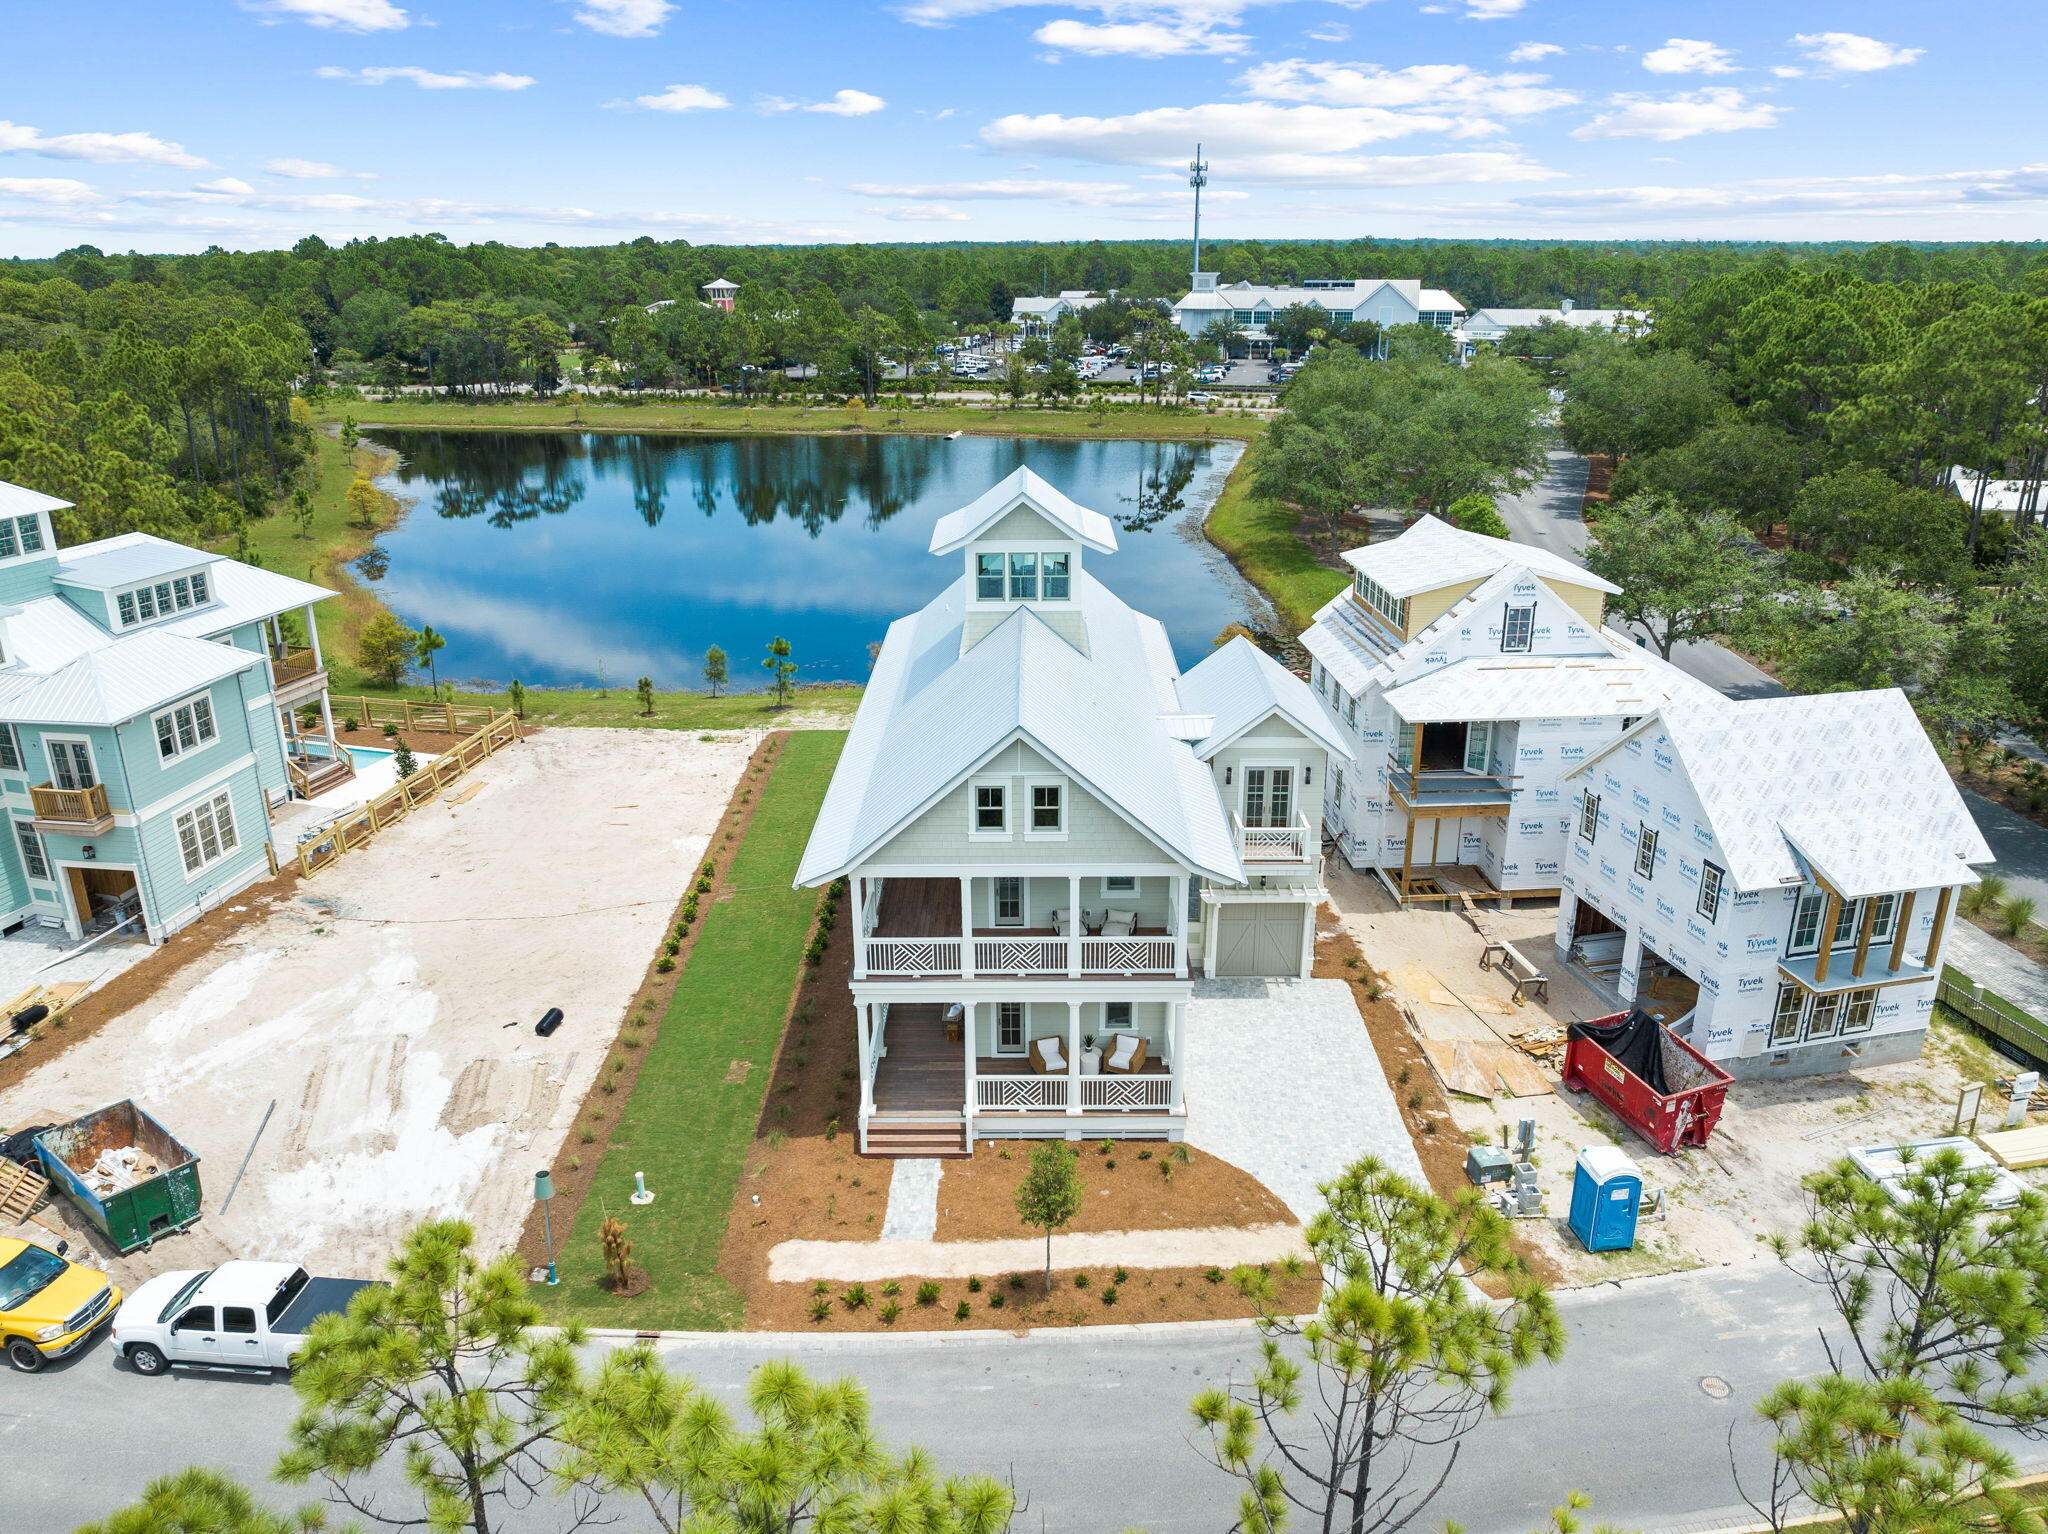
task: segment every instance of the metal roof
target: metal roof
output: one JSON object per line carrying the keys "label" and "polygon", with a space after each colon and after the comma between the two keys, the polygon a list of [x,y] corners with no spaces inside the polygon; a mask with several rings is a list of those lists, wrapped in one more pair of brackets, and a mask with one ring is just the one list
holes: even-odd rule
{"label": "metal roof", "polygon": [[1117,549],[1116,527],[1109,517],[1079,504],[1027,467],[1020,467],[966,506],[941,516],[934,525],[928,551],[934,555],[954,552],[1020,505],[1027,505],[1095,552],[1110,553]]}
{"label": "metal roof", "polygon": [[120,587],[181,573],[222,560],[224,556],[199,550],[143,534],[131,534],[61,550],[55,577],[60,581],[102,589]]}
{"label": "metal roof", "polygon": [[0,515],[20,516],[38,512],[53,513],[74,504],[9,482],[0,481]]}
{"label": "metal roof", "polygon": [[1352,753],[1335,721],[1314,691],[1240,634],[1195,665],[1179,679],[1178,694],[1187,712],[1214,715],[1210,729],[1195,744],[1196,754],[1206,761],[1259,722],[1276,713],[1340,759],[1349,760]]}
{"label": "metal roof", "polygon": [[1383,699],[1408,723],[1647,715],[1672,698],[1711,695],[1703,685],[1648,656],[1538,655],[1466,658],[1387,691]]}
{"label": "metal roof", "polygon": [[17,644],[17,664],[0,673],[0,718],[19,723],[98,726],[114,726],[246,669],[262,667],[263,658],[243,650],[154,629],[117,638],[98,634],[101,643],[81,649],[54,665],[32,669],[38,656],[53,658],[58,609],[71,610],[61,598],[43,598],[27,604],[6,623],[10,637],[40,632],[28,646]]}
{"label": "metal roof", "polygon": [[1646,321],[1648,314],[1640,310],[1575,308],[1568,310],[1553,308],[1513,308],[1489,307],[1470,312],[1461,327],[1468,331],[1478,328],[1499,327],[1504,329],[1534,327],[1547,322],[1582,328],[1599,326],[1614,327],[1625,321]]}
{"label": "metal roof", "polygon": [[1761,889],[1802,882],[1815,872],[1845,898],[1974,882],[1969,865],[1994,861],[1989,848],[1902,690],[1888,689],[1735,701],[1674,702],[1566,776],[1579,777],[1623,746],[1661,726],[1729,863],[1729,878],[1738,889]]}
{"label": "metal roof", "polygon": [[1505,568],[1520,567],[1556,582],[1617,594],[1621,589],[1567,558],[1538,547],[1465,531],[1426,513],[1392,540],[1344,552],[1342,559],[1398,599],[1490,576]]}
{"label": "metal roof", "polygon": [[1353,309],[1373,299],[1382,289],[1390,289],[1417,310],[1465,310],[1461,301],[1444,290],[1424,289],[1416,279],[1358,279],[1346,286],[1317,286],[1266,285],[1240,282],[1205,291],[1191,291],[1175,303],[1175,309],[1256,308],[1262,304],[1276,311],[1297,304],[1313,304],[1328,310]]}

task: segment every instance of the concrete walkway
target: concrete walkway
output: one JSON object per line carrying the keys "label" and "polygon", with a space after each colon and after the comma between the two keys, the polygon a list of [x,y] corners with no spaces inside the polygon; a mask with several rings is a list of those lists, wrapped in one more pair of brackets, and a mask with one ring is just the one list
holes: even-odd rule
{"label": "concrete walkway", "polygon": [[[789,1241],[770,1249],[768,1275],[771,1282],[866,1281],[911,1277],[967,1277],[1043,1269],[1046,1248],[1042,1237],[977,1241],[883,1240],[871,1241]],[[1306,1251],[1299,1226],[1281,1225],[1059,1234],[1052,1239],[1052,1266],[1057,1269],[1122,1266],[1136,1268],[1221,1267],[1268,1262]]]}
{"label": "concrete walkway", "polygon": [[904,1240],[930,1242],[936,1233],[941,1162],[933,1158],[905,1158],[894,1161],[887,1205],[880,1235],[883,1241]]}
{"label": "concrete walkway", "polygon": [[1186,1029],[1188,1141],[1253,1175],[1305,1222],[1324,1206],[1318,1187],[1367,1154],[1420,1183],[1423,1172],[1347,981],[1333,979],[1196,981]]}
{"label": "concrete walkway", "polygon": [[1959,917],[1950,926],[1944,949],[1944,961],[2048,1026],[2048,970]]}

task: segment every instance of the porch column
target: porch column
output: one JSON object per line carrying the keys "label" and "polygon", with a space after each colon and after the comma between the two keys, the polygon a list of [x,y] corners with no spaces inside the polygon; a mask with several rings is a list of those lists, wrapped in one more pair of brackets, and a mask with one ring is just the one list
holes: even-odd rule
{"label": "porch column", "polygon": [[1839,920],[1842,906],[1842,898],[1833,888],[1823,885],[1828,897],[1824,906],[1820,934],[1821,941],[1815,968],[1815,985],[1824,985],[1828,978],[1834,942],[1834,932]]}
{"label": "porch column", "polygon": [[322,658],[314,610],[310,603],[303,610],[303,616],[315,669],[321,669],[324,664]]}
{"label": "porch column", "polygon": [[973,896],[971,876],[961,876],[959,880],[960,890],[961,955],[960,972],[963,978],[974,976],[976,972],[973,949]]}
{"label": "porch column", "polygon": [[1922,962],[1931,969],[1938,961],[1956,886],[1949,886],[1942,889],[1938,897],[1929,939]]}
{"label": "porch column", "polygon": [[1918,892],[1907,892],[1895,922],[1895,931],[1889,959],[1889,969],[1894,973],[1901,968],[1904,958],[1906,945]]}
{"label": "porch column", "polygon": [[976,1043],[978,1022],[976,1003],[962,997],[959,1002],[962,1008],[962,1036],[964,1083],[963,1119],[967,1122],[968,1148],[972,1147],[972,1133],[971,1122],[977,1106],[977,1072]]}
{"label": "porch column", "polygon": [[1171,908],[1168,915],[1167,927],[1174,944],[1172,975],[1185,978],[1187,971],[1187,914],[1190,879],[1186,873],[1173,875],[1169,881]]}
{"label": "porch column", "polygon": [[856,1009],[857,1042],[859,1059],[860,1111],[863,1126],[874,1110],[873,1087],[874,1068],[873,1049],[873,1003],[861,1003]]}
{"label": "porch column", "polygon": [[1081,971],[1082,944],[1081,940],[1085,929],[1082,919],[1081,902],[1081,877],[1076,874],[1070,874],[1067,881],[1068,887],[1070,922],[1070,931],[1067,941],[1067,973],[1070,978],[1079,978]]}
{"label": "porch column", "polygon": [[324,688],[320,694],[320,707],[325,736],[330,747],[330,759],[341,760],[341,752],[336,735],[332,710],[328,693]]}
{"label": "porch column", "polygon": [[1081,1002],[1071,999],[1066,1003],[1069,1012],[1068,1031],[1068,1066],[1066,1086],[1067,1097],[1066,1112],[1071,1116],[1078,1116],[1082,1112],[1080,1087],[1081,1049]]}
{"label": "porch column", "polygon": [[1315,955],[1316,923],[1316,902],[1306,900],[1303,904],[1302,935],[1299,974],[1301,978],[1309,978],[1312,974]]}
{"label": "porch column", "polygon": [[1171,1111],[1182,1114],[1186,1112],[1184,1097],[1185,1070],[1184,1066],[1186,1001],[1174,1001],[1170,1006]]}

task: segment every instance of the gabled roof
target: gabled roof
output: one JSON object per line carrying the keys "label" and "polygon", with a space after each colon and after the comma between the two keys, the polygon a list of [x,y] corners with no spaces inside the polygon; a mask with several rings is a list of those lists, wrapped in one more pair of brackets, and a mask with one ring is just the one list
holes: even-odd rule
{"label": "gabled roof", "polygon": [[1621,589],[1567,558],[1535,546],[1464,531],[1427,513],[1392,540],[1345,552],[1341,558],[1398,599],[1490,576],[1504,568],[1515,566],[1566,584],[1616,594]]}
{"label": "gabled roof", "polygon": [[1314,691],[1240,634],[1205,658],[1180,677],[1177,691],[1186,713],[1212,716],[1209,728],[1195,743],[1195,755],[1207,761],[1266,718],[1277,714],[1340,759],[1351,759],[1351,750],[1323,701]]}
{"label": "gabled roof", "polygon": [[169,632],[205,638],[333,596],[327,588],[138,531],[69,548],[60,553],[57,579],[98,588],[120,586],[157,575],[206,566],[213,602],[170,620],[161,620],[135,632]]}
{"label": "gabled roof", "polygon": [[1079,504],[1027,467],[1020,467],[971,503],[936,520],[928,550],[937,556],[957,551],[1020,505],[1027,505],[1093,551],[1109,554],[1117,549],[1115,525],[1107,516]]}
{"label": "gabled roof", "polygon": [[[114,726],[248,668],[262,666],[261,658],[246,651],[158,629],[116,637],[101,630],[59,597],[43,597],[23,604],[6,619],[15,664],[0,673],[0,716],[18,723],[93,726]],[[268,691],[267,678],[258,690]]]}
{"label": "gabled roof", "polygon": [[1638,310],[1574,308],[1570,310],[1554,308],[1514,308],[1490,307],[1473,311],[1464,322],[1465,329],[1499,326],[1505,328],[1532,328],[1547,322],[1579,328],[1589,328],[1597,326],[1614,327],[1625,320],[1638,321],[1647,319],[1647,312]]}
{"label": "gabled roof", "polygon": [[222,560],[224,556],[199,550],[143,534],[131,534],[65,549],[60,553],[56,580],[101,589],[125,586],[184,571]]}
{"label": "gabled roof", "polygon": [[38,512],[53,513],[74,504],[9,482],[0,481],[0,515],[20,516]]}
{"label": "gabled roof", "polygon": [[1991,862],[1994,857],[1901,690],[1889,689],[1735,701],[1675,702],[1565,776],[1581,776],[1624,745],[1662,725],[1728,861],[1730,879],[1738,889],[1761,889],[1802,882],[1815,873],[1845,898],[1974,882],[1970,864]]}
{"label": "gabled roof", "polygon": [[1191,748],[1158,722],[1177,707],[1170,646],[1158,621],[1137,613],[1083,571],[1075,580],[1075,598],[1090,632],[1085,655],[1029,608],[1018,608],[963,654],[959,648],[968,588],[963,577],[919,612],[892,623],[795,879],[800,886],[825,882],[856,866],[1013,741],[1025,740],[1171,856],[1204,875],[1240,884],[1245,876],[1213,782]]}
{"label": "gabled roof", "polygon": [[1643,715],[1651,713],[1675,696],[1709,698],[1711,690],[1648,655],[1468,657],[1384,693],[1384,700],[1408,723]]}

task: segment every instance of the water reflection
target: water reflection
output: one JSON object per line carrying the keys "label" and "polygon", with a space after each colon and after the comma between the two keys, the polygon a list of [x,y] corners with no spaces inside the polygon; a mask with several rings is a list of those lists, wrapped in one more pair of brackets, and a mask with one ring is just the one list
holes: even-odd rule
{"label": "water reflection", "polygon": [[734,676],[748,676],[770,637],[790,637],[806,680],[864,679],[886,623],[924,602],[958,573],[957,563],[924,554],[932,520],[973,498],[1022,463],[1118,522],[1124,548],[1089,565],[1129,601],[1164,621],[1185,664],[1200,656],[1219,628],[1246,615],[1249,593],[1203,539],[1180,535],[1199,525],[1237,454],[1236,444],[845,437],[684,438],[606,434],[381,431],[370,435],[403,455],[394,487],[414,508],[357,566],[410,623],[431,623],[448,637],[441,675],[499,684],[513,676],[537,685],[627,684],[644,673],[665,687],[696,686],[703,650],[717,643],[732,657]]}

